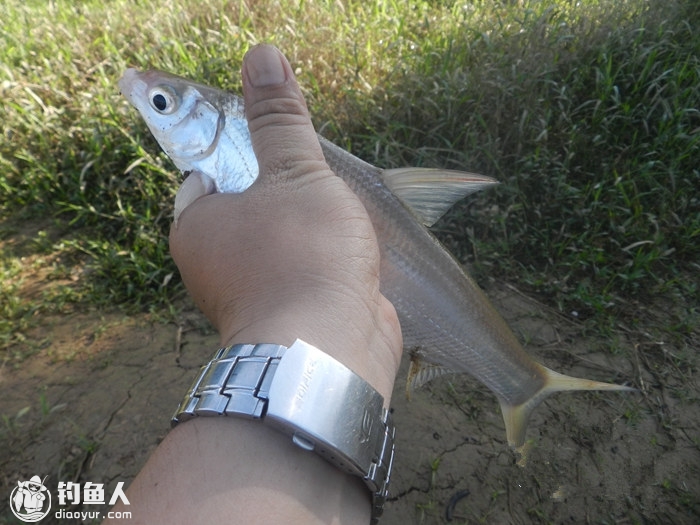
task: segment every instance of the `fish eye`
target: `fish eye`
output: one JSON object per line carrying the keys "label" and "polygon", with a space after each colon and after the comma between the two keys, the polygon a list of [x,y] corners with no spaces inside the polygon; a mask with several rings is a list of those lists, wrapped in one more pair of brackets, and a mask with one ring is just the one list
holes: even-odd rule
{"label": "fish eye", "polygon": [[149,94],[149,102],[154,109],[160,113],[165,114],[169,114],[175,111],[178,105],[178,99],[173,90],[165,86],[161,86],[153,89]]}

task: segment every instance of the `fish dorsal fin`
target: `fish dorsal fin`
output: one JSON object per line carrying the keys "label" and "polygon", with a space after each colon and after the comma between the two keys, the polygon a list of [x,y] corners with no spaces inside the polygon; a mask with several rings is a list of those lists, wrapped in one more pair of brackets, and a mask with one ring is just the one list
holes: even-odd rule
{"label": "fish dorsal fin", "polygon": [[455,372],[449,368],[437,365],[430,364],[423,362],[420,358],[412,357],[410,361],[406,387],[406,396],[409,400],[411,394],[415,389],[419,388],[428,382],[438,377]]}
{"label": "fish dorsal fin", "polygon": [[382,178],[387,187],[409,208],[413,211],[422,223],[427,226],[431,226],[450,208],[459,200],[467,195],[497,183],[495,179],[485,176],[461,171],[423,168],[410,167],[406,168],[390,169],[383,170]]}

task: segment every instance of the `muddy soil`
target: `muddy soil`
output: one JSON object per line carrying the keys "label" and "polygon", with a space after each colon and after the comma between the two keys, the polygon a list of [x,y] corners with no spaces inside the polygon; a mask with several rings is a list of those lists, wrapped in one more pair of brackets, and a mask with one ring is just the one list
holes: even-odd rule
{"label": "muddy soil", "polygon": [[[661,330],[637,331],[620,328],[606,341],[584,335],[582,326],[550,310],[511,287],[493,284],[486,291],[534,357],[560,372],[608,381],[627,382],[639,388],[639,393],[571,393],[554,395],[535,411],[528,430],[529,446],[526,462],[508,448],[498,404],[490,392],[468,376],[444,376],[415,392],[408,401],[404,393],[406,362],[398,378],[393,403],[398,436],[392,495],[381,524],[394,525],[445,523],[544,524],[700,523],[700,405],[698,401],[698,333],[682,336]],[[94,312],[44,318],[29,335],[38,351],[22,360],[6,359],[0,369],[0,523],[19,523],[9,510],[10,492],[19,480],[48,476],[46,483],[54,495],[58,481],[105,483],[108,497],[119,482],[130,482],[169,429],[169,418],[202,363],[217,346],[217,337],[198,313],[186,307],[177,324],[162,324],[145,315],[130,318],[116,312]],[[662,306],[640,308],[638,315],[659,326],[669,312]],[[40,523],[85,523],[50,515]],[[81,505],[66,510],[106,511],[108,506]]]}

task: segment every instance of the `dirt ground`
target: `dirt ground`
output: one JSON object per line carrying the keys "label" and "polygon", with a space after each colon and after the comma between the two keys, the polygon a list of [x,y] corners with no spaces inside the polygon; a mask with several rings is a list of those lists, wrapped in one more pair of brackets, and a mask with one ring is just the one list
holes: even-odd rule
{"label": "dirt ground", "polygon": [[[549,398],[534,414],[528,430],[530,449],[524,467],[506,444],[504,427],[495,396],[467,376],[445,376],[415,392],[409,402],[404,395],[406,362],[398,378],[393,403],[397,434],[397,454],[390,498],[382,525],[453,523],[523,524],[535,523],[584,524],[700,523],[700,405],[698,401],[698,333],[683,337],[656,328],[672,321],[673,313],[663,305],[639,306],[638,318],[649,320],[649,331],[630,330],[620,325],[611,340],[587,337],[580,326],[510,287],[493,283],[486,291],[533,356],[554,369],[567,374],[628,383],[640,388],[640,393],[566,393]],[[177,324],[163,324],[145,316],[127,317],[117,312],[93,312],[43,318],[28,336],[41,348],[23,361],[5,360],[0,368],[0,523],[20,523],[9,510],[10,492],[19,480],[48,476],[46,484],[55,493],[57,481],[105,483],[108,496],[120,480],[128,484],[169,429],[169,418],[199,368],[217,346],[217,338],[197,311],[186,307]],[[82,521],[49,517],[40,523],[76,523]],[[68,510],[96,510],[85,505]]]}

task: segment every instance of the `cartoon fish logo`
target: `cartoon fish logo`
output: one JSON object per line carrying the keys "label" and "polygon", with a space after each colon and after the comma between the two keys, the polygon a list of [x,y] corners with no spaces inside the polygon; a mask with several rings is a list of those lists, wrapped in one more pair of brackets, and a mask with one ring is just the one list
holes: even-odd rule
{"label": "cartoon fish logo", "polygon": [[49,491],[44,485],[46,476],[43,481],[36,475],[28,481],[18,481],[18,486],[14,488],[10,496],[12,511],[17,518],[24,522],[29,523],[37,522],[44,518],[49,512],[51,507],[51,496]]}

